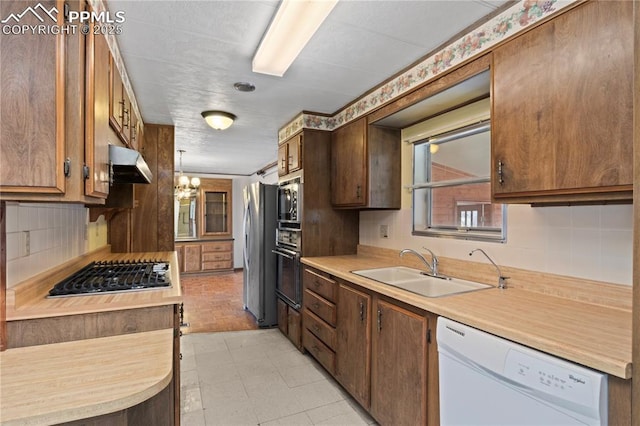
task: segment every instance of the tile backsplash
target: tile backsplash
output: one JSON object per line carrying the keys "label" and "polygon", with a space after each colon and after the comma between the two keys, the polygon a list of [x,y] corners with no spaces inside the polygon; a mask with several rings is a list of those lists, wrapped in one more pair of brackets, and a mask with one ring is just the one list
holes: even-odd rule
{"label": "tile backsplash", "polygon": [[[473,248],[483,248],[497,264],[531,270],[626,285],[632,285],[633,209],[631,205],[532,207],[525,205],[509,205],[507,216],[507,242],[503,243],[470,241],[412,235],[412,212],[409,207],[398,211],[364,211],[360,213],[360,244],[395,249],[411,248],[424,252],[423,246],[432,250],[439,256],[470,260],[468,253]],[[380,225],[387,225],[388,238],[381,238]],[[471,260],[483,263],[487,260],[479,257]]]}
{"label": "tile backsplash", "polygon": [[[7,287],[9,288],[26,279],[87,252],[90,248],[87,239],[88,209],[80,204],[48,203],[20,203],[6,202],[6,242],[7,264]],[[99,226],[98,223],[91,226]]]}

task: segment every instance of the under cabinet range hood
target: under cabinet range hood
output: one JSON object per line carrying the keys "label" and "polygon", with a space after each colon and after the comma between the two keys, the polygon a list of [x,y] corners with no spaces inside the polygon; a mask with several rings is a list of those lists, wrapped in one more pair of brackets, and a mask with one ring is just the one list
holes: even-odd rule
{"label": "under cabinet range hood", "polygon": [[110,184],[131,184],[135,183],[148,184],[152,181],[152,174],[147,164],[140,153],[136,150],[114,145],[109,145],[110,179]]}

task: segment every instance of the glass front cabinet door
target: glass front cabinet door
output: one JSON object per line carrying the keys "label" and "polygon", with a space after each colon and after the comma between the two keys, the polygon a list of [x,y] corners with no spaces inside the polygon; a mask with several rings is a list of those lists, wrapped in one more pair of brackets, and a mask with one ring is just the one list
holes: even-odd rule
{"label": "glass front cabinet door", "polygon": [[208,179],[202,182],[201,187],[200,202],[201,224],[202,236],[230,236],[232,232],[231,211],[232,200],[231,199],[232,189],[231,180],[223,179]]}

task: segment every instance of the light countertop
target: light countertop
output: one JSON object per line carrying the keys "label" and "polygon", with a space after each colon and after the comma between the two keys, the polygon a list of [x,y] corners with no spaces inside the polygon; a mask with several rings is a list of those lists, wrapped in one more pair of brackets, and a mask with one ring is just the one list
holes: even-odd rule
{"label": "light countertop", "polygon": [[173,348],[173,328],[155,331],[11,349],[0,353],[0,424],[5,425],[35,425],[56,424],[116,412],[141,403],[157,394],[169,384],[172,378]]}
{"label": "light countertop", "polygon": [[[176,252],[114,253],[110,253],[107,248],[80,257],[57,268],[38,275],[7,290],[7,304],[6,321],[51,317],[157,306],[180,303],[182,298],[177,257]],[[137,260],[139,259],[150,259],[166,261],[170,262],[171,287],[166,289],[158,289],[111,294],[87,295],[47,299],[46,295],[56,283],[95,260]]]}
{"label": "light countertop", "polygon": [[375,268],[398,265],[398,261],[360,254],[344,256],[310,257],[302,258],[302,263],[319,269],[360,286],[424,310],[468,325],[551,354],[624,379],[630,379],[632,374],[631,315],[630,311],[525,290],[521,288],[509,288],[502,290],[495,288],[437,298],[428,298],[351,273],[352,270]]}

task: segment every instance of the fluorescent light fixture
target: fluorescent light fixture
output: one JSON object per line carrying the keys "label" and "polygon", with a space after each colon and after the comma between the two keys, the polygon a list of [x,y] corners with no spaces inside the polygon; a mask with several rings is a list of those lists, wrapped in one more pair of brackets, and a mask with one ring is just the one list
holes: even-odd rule
{"label": "fluorescent light fixture", "polygon": [[334,7],[338,0],[282,0],[276,14],[263,38],[253,59],[252,64],[253,72],[282,77],[286,71]]}

